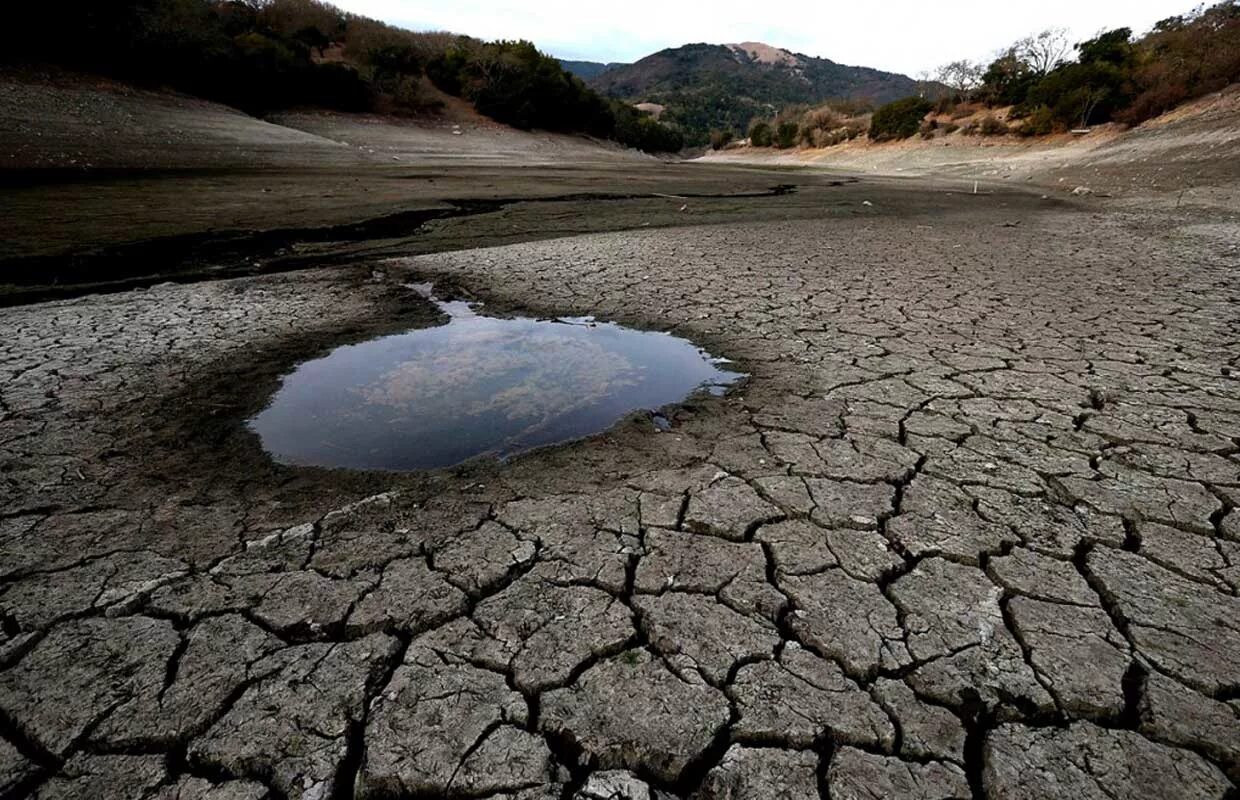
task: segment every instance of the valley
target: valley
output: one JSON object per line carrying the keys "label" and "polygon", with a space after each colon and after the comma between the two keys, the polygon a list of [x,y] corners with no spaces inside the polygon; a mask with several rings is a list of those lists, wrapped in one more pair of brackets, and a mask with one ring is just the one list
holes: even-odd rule
{"label": "valley", "polygon": [[[506,124],[479,109],[535,113],[446,91],[423,73],[401,87],[358,69],[375,105],[354,110],[299,104],[253,112],[180,89],[45,63],[0,69],[0,798],[131,800],[929,800],[1235,800],[1240,778],[1240,108],[1235,86],[1204,94],[1139,124],[1099,123],[1085,133],[977,136],[926,125],[931,136],[777,148],[747,142],[654,155],[613,137],[671,125],[609,104],[680,99],[701,76],[662,71],[677,50],[597,72],[592,86],[642,80],[603,104],[520,47],[494,45],[439,77],[506,62],[533,87],[570,87],[573,107],[608,109],[611,135]],[[822,91],[906,92],[901,77],[821,62],[753,43],[688,47],[737,81],[716,89],[740,107],[789,88],[753,78],[754,70],[802,66]],[[317,82],[324,51],[295,19],[284,27],[312,43],[297,78]]]}

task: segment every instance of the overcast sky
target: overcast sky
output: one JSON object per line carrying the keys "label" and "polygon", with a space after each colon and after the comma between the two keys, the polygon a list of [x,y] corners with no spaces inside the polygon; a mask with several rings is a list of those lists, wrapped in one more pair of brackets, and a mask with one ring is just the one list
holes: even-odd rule
{"label": "overcast sky", "polygon": [[724,43],[758,41],[852,65],[871,66],[912,75],[956,58],[982,59],[1021,36],[1052,26],[1068,27],[1077,39],[1087,38],[1101,29],[1128,26],[1141,32],[1160,19],[1190,10],[1196,0],[899,0],[712,0],[698,4],[669,0],[335,0],[347,10],[417,30],[447,30],[483,38],[523,38],[533,40],[542,50],[562,58],[601,61],[633,61],[658,50],[692,42]]}

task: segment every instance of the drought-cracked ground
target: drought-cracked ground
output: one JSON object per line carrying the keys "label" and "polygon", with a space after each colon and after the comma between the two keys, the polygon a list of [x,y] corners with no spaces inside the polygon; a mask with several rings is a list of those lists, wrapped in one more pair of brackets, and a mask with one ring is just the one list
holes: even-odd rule
{"label": "drought-cracked ground", "polygon": [[[1236,224],[1049,203],[1019,194],[969,198],[905,187],[917,209],[887,212],[895,194],[844,217],[600,234],[282,275],[177,285],[6,309],[0,319],[0,795],[195,799],[399,797],[626,798],[1235,798],[1240,772],[1240,327]],[[481,300],[493,311],[581,315],[674,331],[737,361],[752,377],[727,398],[695,400],[674,412],[668,433],[638,415],[599,438],[497,464],[407,476],[296,469],[270,464],[242,425],[292,365],[335,344],[432,322],[435,310],[401,285],[415,278]]]}

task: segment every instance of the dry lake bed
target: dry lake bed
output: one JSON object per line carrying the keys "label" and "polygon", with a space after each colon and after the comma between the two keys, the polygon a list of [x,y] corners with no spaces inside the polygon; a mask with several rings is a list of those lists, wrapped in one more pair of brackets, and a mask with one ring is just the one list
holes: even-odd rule
{"label": "dry lake bed", "polygon": [[[1045,191],[750,168],[650,163],[575,172],[562,167],[382,173],[365,207],[356,182],[298,230],[256,187],[274,188],[299,216],[315,190],[345,191],[324,177],[203,175],[9,187],[7,307],[0,309],[0,796],[222,800],[426,797],[603,800],[763,798],[1235,798],[1240,769],[1240,227],[1232,213],[1047,197]],[[245,188],[270,234],[213,232]],[[35,213],[91,252],[54,252],[30,222]],[[471,202],[430,202],[474,187]]]}

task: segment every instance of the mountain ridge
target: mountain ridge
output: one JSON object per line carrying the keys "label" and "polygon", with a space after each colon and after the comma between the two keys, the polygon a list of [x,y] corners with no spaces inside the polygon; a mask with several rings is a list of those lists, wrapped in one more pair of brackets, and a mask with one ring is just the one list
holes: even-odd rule
{"label": "mountain ridge", "polygon": [[617,67],[628,66],[628,62],[598,62],[582,60],[557,59],[564,70],[573,74],[584,81],[589,81],[606,71]]}
{"label": "mountain ridge", "polygon": [[605,95],[633,102],[650,102],[668,107],[664,119],[679,125],[694,143],[703,143],[713,128],[743,133],[752,118],[772,115],[782,107],[798,104],[814,104],[832,100],[862,100],[878,105],[918,93],[919,83],[910,77],[873,68],[847,65],[758,42],[745,42],[734,44],[693,43],[659,51],[628,65],[613,65],[582,80]]}

